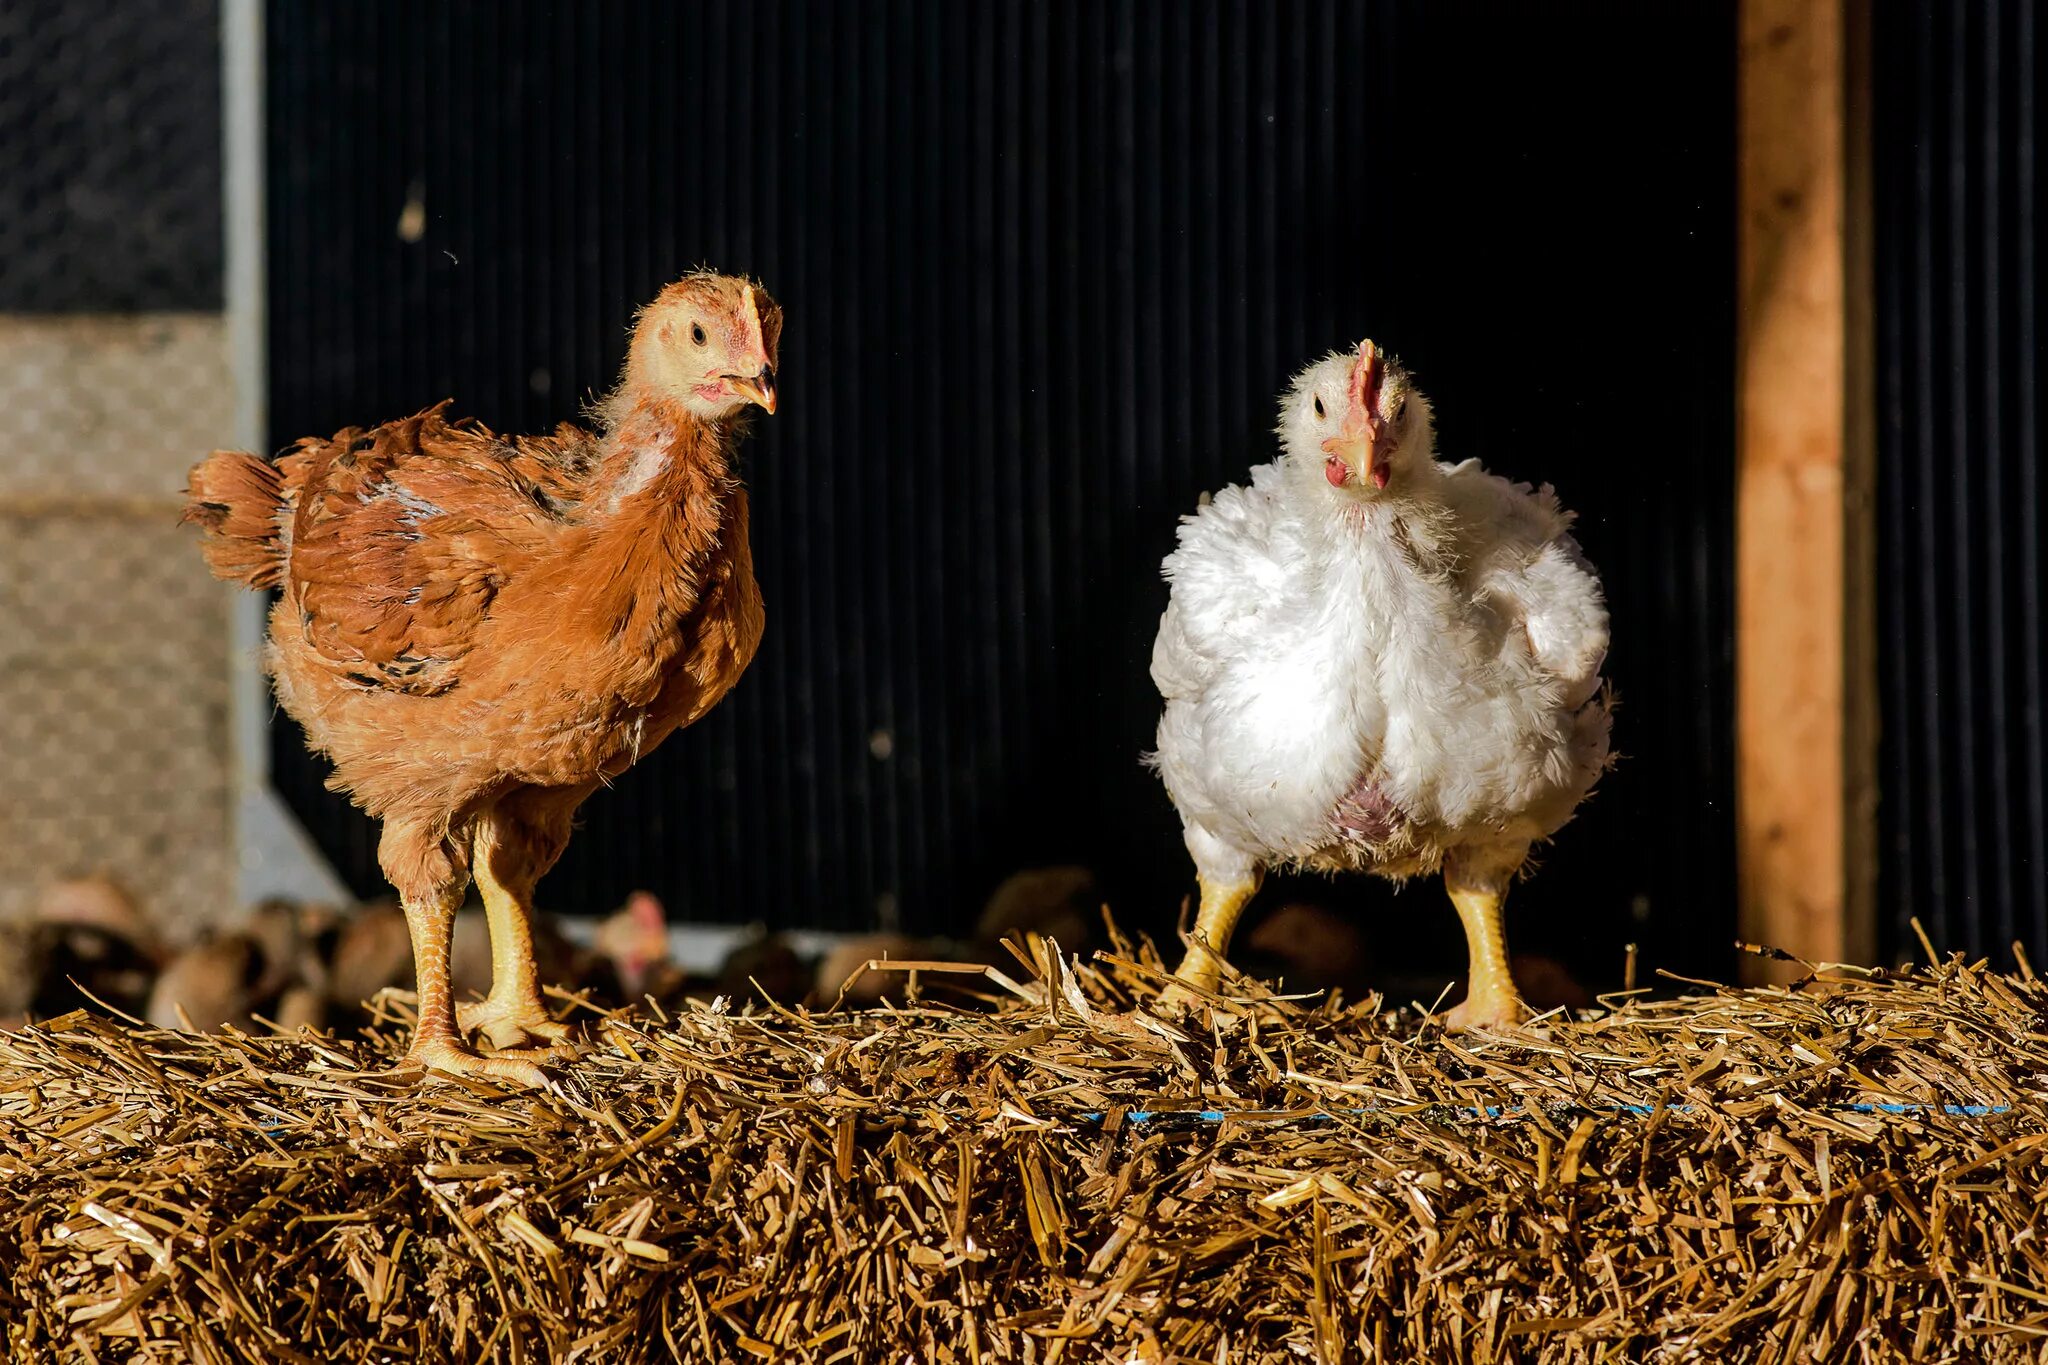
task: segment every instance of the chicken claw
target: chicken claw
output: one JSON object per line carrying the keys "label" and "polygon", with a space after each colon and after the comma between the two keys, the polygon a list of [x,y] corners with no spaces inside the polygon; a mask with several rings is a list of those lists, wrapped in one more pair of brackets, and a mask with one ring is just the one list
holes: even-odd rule
{"label": "chicken claw", "polygon": [[431,1078],[472,1078],[505,1083],[524,1088],[545,1089],[549,1086],[548,1076],[530,1056],[503,1054],[485,1056],[452,1039],[430,1038],[416,1041],[403,1060],[402,1066],[424,1069]]}
{"label": "chicken claw", "polygon": [[480,1032],[495,1051],[521,1047],[536,1041],[559,1043],[569,1041],[578,1032],[574,1025],[554,1018],[538,1000],[507,1001],[487,997],[483,1000],[460,1002],[456,1007],[458,1027],[464,1038]]}
{"label": "chicken claw", "polygon": [[1168,982],[1156,999],[1155,1008],[1161,1013],[1185,1017],[1205,1008],[1211,1000],[1215,982],[1192,984],[1180,978]]}
{"label": "chicken claw", "polygon": [[1185,955],[1174,979],[1162,993],[1158,1002],[1166,1008],[1187,1011],[1204,1003],[1220,984],[1225,954],[1243,909],[1259,889],[1261,875],[1256,871],[1240,880],[1200,877],[1201,901]]}

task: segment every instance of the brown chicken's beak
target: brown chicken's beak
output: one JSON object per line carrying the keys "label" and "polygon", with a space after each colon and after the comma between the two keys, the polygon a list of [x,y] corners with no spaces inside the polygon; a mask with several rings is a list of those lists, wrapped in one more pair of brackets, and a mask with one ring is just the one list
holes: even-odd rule
{"label": "brown chicken's beak", "polygon": [[772,369],[764,366],[760,373],[755,377],[731,376],[728,381],[734,390],[751,402],[760,406],[770,415],[775,414],[777,403],[777,393]]}

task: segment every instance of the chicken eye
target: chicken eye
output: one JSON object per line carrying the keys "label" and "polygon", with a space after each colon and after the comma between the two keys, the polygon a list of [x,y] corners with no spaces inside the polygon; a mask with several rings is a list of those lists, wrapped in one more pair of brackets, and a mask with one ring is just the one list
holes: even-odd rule
{"label": "chicken eye", "polygon": [[1314,398],[1314,413],[1318,419],[1324,418],[1326,414],[1324,403],[1319,395]]}
{"label": "chicken eye", "polygon": [[707,335],[701,323],[692,323],[691,336],[693,343],[701,347],[707,343]]}

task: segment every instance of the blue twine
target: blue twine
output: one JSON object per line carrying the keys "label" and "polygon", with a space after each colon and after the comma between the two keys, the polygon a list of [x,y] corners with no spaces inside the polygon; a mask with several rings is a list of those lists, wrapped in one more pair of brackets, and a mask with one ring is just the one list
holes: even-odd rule
{"label": "blue twine", "polygon": [[[1124,1124],[1216,1124],[1232,1118],[1257,1123],[1324,1123],[1339,1118],[1380,1116],[1472,1119],[1494,1119],[1531,1112],[1526,1106],[1457,1106],[1423,1102],[1416,1107],[1372,1106],[1301,1116],[1211,1109],[1189,1110],[1132,1110],[1122,1114]],[[2010,1112],[2010,1106],[1979,1104],[1922,1104],[1878,1102],[1852,1102],[1828,1107],[1820,1112],[1895,1115],[1938,1113],[1948,1116],[1987,1117]],[[1543,1111],[1554,1114],[1591,1114],[1648,1118],[1657,1112],[1660,1106],[1620,1103],[1590,1106],[1565,1105]],[[1085,1126],[1100,1126],[1108,1121],[1108,1111],[1096,1110],[1074,1115],[1075,1121]],[[1698,1106],[1680,1104],[1660,1107],[1679,1114],[1694,1112]]]}

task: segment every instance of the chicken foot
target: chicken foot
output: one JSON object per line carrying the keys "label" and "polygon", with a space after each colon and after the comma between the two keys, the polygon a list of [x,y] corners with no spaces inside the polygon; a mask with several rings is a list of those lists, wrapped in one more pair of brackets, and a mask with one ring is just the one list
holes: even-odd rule
{"label": "chicken foot", "polygon": [[401,898],[414,952],[417,990],[417,1020],[414,1037],[402,1064],[448,1075],[498,1080],[539,1089],[547,1084],[545,1075],[531,1059],[506,1055],[484,1057],[464,1044],[457,1028],[450,978],[450,961],[454,920],[460,894],[445,890],[437,894],[405,894]]}
{"label": "chicken foot", "polygon": [[1200,903],[1195,924],[1183,960],[1161,998],[1162,1005],[1187,1006],[1197,1002],[1202,994],[1213,992],[1220,982],[1224,956],[1241,914],[1259,888],[1263,876],[1255,867],[1247,876],[1228,878],[1199,875]]}
{"label": "chicken foot", "polygon": [[484,904],[491,942],[493,967],[491,992],[484,1000],[459,1004],[456,1015],[463,1037],[480,1032],[493,1049],[517,1048],[536,1041],[562,1042],[574,1035],[573,1025],[554,1018],[543,1001],[532,937],[532,892],[541,875],[552,866],[566,842],[572,801],[558,813],[551,802],[532,812],[517,808],[528,803],[515,796],[478,819],[472,847],[473,878]]}
{"label": "chicken foot", "polygon": [[490,994],[481,1001],[463,1001],[455,1007],[458,1025],[463,1037],[480,1032],[493,1049],[517,1048],[536,1040],[561,1041],[571,1037],[573,1026],[554,1018],[542,998],[534,956],[529,906],[493,875],[489,859],[480,848],[475,866],[475,881],[484,903],[492,950],[493,982]]}
{"label": "chicken foot", "polygon": [[1519,859],[1504,868],[1455,854],[1445,863],[1445,887],[1461,919],[1467,941],[1469,962],[1467,998],[1450,1011],[1445,1022],[1450,1029],[1511,1028],[1525,1021],[1530,1013],[1511,977],[1505,944],[1503,910],[1507,888]]}

